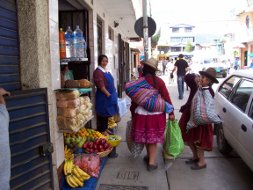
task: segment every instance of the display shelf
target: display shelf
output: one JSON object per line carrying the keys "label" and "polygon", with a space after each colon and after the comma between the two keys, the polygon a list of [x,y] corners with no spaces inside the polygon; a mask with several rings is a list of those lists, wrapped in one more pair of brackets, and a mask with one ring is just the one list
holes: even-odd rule
{"label": "display shelf", "polygon": [[69,91],[78,90],[81,95],[84,94],[88,93],[92,91],[92,88],[63,88],[55,90],[58,91]]}
{"label": "display shelf", "polygon": [[76,130],[68,129],[59,129],[58,132],[65,133],[76,133],[77,132],[83,127],[91,120],[94,118],[94,115],[90,116],[82,125],[79,125],[81,126],[75,129]]}
{"label": "display shelf", "polygon": [[83,61],[88,61],[88,58],[64,58],[60,60],[60,63],[63,65],[67,65],[69,61],[70,62],[74,62],[74,61],[78,62]]}

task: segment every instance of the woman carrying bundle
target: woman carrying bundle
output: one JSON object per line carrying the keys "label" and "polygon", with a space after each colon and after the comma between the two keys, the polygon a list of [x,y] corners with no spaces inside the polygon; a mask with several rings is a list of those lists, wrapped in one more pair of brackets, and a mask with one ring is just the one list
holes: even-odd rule
{"label": "woman carrying bundle", "polygon": [[[148,111],[141,106],[136,104],[132,102],[131,108],[130,109],[132,113],[133,118],[133,122],[132,137],[136,143],[145,144],[146,149],[148,154],[144,157],[144,161],[146,162],[148,171],[152,171],[158,168],[156,163],[157,143],[162,143],[163,145],[164,139],[164,132],[166,124],[166,112],[152,112]],[[171,105],[172,103],[170,98],[169,93],[164,82],[161,78],[157,77],[156,74],[158,63],[154,58],[152,58],[144,62],[143,72],[143,76],[148,83],[152,86],[159,91],[163,99]],[[174,112],[169,113],[169,120],[175,120]]]}

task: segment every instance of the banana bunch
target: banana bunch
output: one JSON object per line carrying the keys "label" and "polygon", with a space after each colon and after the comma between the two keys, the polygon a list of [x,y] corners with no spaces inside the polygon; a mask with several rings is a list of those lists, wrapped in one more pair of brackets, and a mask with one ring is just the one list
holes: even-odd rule
{"label": "banana bunch", "polygon": [[86,181],[86,180],[90,179],[90,175],[88,174],[79,167],[80,166],[74,165],[73,169],[73,173],[78,179],[82,181]]}
{"label": "banana bunch", "polygon": [[67,175],[71,174],[72,173],[72,169],[74,165],[73,160],[65,160],[64,167],[64,174]]}
{"label": "banana bunch", "polygon": [[88,180],[90,177],[90,175],[86,173],[86,172],[81,169],[80,168],[79,166],[75,165],[74,166],[73,160],[66,160],[64,166],[64,173],[66,177],[66,180],[70,187],[74,188],[78,187],[82,187],[84,185],[84,181]]}
{"label": "banana bunch", "polygon": [[68,146],[65,146],[64,149],[65,159],[68,160],[73,160],[74,159],[74,155],[71,151],[71,150],[66,147]]}
{"label": "banana bunch", "polygon": [[75,188],[80,186],[81,188],[84,184],[82,180],[81,182],[75,175],[68,175],[67,177],[66,175],[66,180],[70,187]]}
{"label": "banana bunch", "polygon": [[109,129],[113,129],[113,128],[117,127],[117,123],[115,122],[114,117],[109,117],[108,120],[108,127]]}

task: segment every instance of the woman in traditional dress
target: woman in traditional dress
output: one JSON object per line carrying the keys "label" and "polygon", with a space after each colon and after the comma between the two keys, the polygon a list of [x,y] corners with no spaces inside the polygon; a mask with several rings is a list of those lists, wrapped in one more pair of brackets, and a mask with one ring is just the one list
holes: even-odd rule
{"label": "woman in traditional dress", "polygon": [[[133,121],[132,137],[135,142],[141,144],[145,144],[146,149],[148,154],[144,157],[144,161],[146,162],[148,171],[152,171],[158,168],[156,161],[157,147],[158,142],[163,144],[164,140],[164,134],[166,123],[166,112],[149,112],[142,107],[132,103],[131,107],[130,109],[132,113]],[[172,102],[170,98],[169,93],[164,82],[161,78],[157,77],[156,74],[158,63],[154,58],[152,58],[144,62],[143,75],[148,83],[158,90],[161,95],[168,103],[172,105]],[[175,120],[174,112],[169,113],[169,120]]]}
{"label": "woman in traditional dress", "polygon": [[216,78],[216,72],[213,68],[209,68],[205,71],[200,71],[200,77],[195,74],[186,74],[185,79],[186,84],[190,87],[190,94],[186,103],[181,107],[179,111],[182,112],[181,119],[180,117],[179,124],[182,132],[182,136],[184,140],[185,144],[189,145],[192,151],[193,157],[188,160],[186,160],[185,164],[193,164],[190,169],[197,170],[205,168],[207,167],[204,155],[204,151],[212,151],[213,145],[213,133],[212,124],[200,125],[187,131],[186,127],[191,115],[191,108],[192,100],[194,96],[198,89],[198,88],[202,88],[202,90],[208,90],[214,98],[214,92],[211,86],[214,83],[218,83],[218,80]]}

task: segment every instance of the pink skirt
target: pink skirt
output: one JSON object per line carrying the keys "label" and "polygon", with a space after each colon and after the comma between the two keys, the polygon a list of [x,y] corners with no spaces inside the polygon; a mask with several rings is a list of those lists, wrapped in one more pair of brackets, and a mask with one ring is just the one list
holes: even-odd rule
{"label": "pink skirt", "polygon": [[166,115],[165,113],[153,115],[141,115],[135,112],[133,120],[132,136],[133,140],[137,143],[151,144],[162,143],[164,142],[164,134],[166,123]]}

